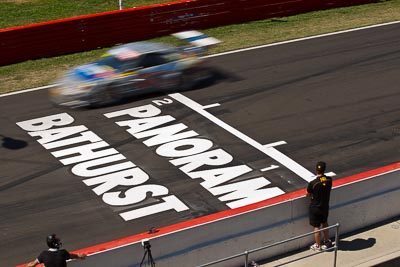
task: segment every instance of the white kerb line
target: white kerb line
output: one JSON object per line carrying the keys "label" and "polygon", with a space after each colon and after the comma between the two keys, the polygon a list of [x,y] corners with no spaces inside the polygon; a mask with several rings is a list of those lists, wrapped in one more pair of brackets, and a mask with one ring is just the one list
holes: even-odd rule
{"label": "white kerb line", "polygon": [[[315,177],[315,175],[296,162],[291,159],[279,151],[274,148],[271,144],[263,145],[254,140],[236,129],[217,118],[205,110],[205,107],[179,93],[169,94],[169,96],[190,108],[219,126],[232,134],[278,162],[299,176],[306,181],[309,182]],[[282,141],[275,144],[277,145],[283,144],[286,142]]]}
{"label": "white kerb line", "polygon": [[270,167],[264,168],[259,171],[264,172],[279,168],[279,166],[277,165],[271,165]]}

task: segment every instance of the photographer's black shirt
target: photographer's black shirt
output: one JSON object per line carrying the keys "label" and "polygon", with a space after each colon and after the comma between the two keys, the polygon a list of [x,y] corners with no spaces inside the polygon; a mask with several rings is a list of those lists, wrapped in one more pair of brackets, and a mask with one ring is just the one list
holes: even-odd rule
{"label": "photographer's black shirt", "polygon": [[324,175],[319,177],[318,177],[309,183],[307,188],[307,192],[313,195],[311,200],[310,207],[315,207],[324,209],[329,208],[329,204],[330,194],[332,186],[332,178]]}
{"label": "photographer's black shirt", "polygon": [[66,267],[67,265],[66,261],[70,259],[70,254],[67,250],[63,249],[60,250],[56,249],[49,249],[49,250],[41,252],[41,253],[37,259],[38,259],[39,263],[44,263],[45,267]]}

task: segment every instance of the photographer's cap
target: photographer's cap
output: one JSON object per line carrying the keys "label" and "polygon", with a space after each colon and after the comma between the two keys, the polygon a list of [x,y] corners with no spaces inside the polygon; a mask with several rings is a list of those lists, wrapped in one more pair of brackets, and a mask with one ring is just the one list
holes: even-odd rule
{"label": "photographer's cap", "polygon": [[316,170],[318,173],[322,173],[325,172],[326,167],[326,163],[322,161],[321,161],[317,163],[316,166]]}

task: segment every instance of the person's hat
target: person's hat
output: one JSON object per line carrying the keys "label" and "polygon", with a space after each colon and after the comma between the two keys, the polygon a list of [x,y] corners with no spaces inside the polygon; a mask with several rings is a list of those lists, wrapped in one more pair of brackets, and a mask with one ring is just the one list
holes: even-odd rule
{"label": "person's hat", "polygon": [[318,173],[323,173],[325,171],[326,167],[326,163],[322,161],[318,162],[316,165],[316,169]]}
{"label": "person's hat", "polygon": [[61,244],[62,244],[60,240],[55,234],[50,234],[52,235],[48,235],[46,239],[46,242],[49,248],[56,248],[56,249],[60,248]]}

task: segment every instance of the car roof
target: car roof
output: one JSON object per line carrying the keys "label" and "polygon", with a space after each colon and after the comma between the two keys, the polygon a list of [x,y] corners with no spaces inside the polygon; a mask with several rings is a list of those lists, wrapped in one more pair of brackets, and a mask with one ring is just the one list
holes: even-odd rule
{"label": "car roof", "polygon": [[122,45],[112,48],[107,52],[110,54],[115,54],[115,52],[123,50],[125,51],[128,50],[132,52],[139,54],[137,55],[144,54],[154,52],[160,52],[167,51],[175,48],[166,44],[150,42],[141,41],[143,42],[138,42],[130,43]]}

